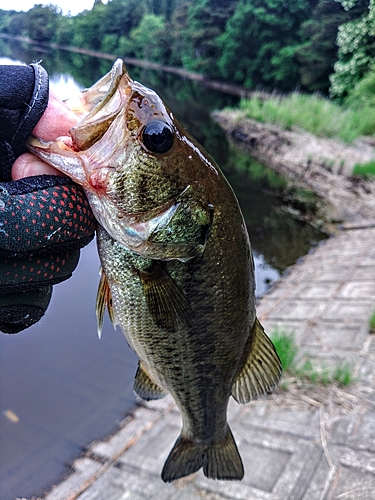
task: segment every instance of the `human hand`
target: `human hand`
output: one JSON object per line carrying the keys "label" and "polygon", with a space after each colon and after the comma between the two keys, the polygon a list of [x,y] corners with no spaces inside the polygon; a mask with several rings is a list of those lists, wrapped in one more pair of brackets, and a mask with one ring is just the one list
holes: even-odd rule
{"label": "human hand", "polygon": [[8,256],[21,255],[38,252],[58,252],[82,248],[91,240],[94,234],[95,222],[83,190],[69,179],[30,153],[26,153],[26,142],[31,133],[44,140],[50,141],[67,134],[70,128],[78,122],[78,118],[53,92],[49,93],[49,84],[47,72],[37,64],[28,66],[0,66],[0,154],[0,219],[2,230],[0,234],[0,255]]}
{"label": "human hand", "polygon": [[[47,108],[34,129],[33,134],[39,138],[48,141],[54,141],[58,136],[67,135],[70,128],[77,124],[79,120],[76,116],[63,102],[59,97],[52,92],[50,92]],[[24,153],[16,159],[11,170],[11,178],[15,181],[25,177],[37,175],[54,175],[63,176],[65,175],[51,166],[39,159],[31,153]]]}
{"label": "human hand", "polygon": [[56,170],[26,151],[25,143],[31,133],[49,142],[66,133],[79,121],[70,109],[53,93],[49,94],[48,74],[40,65],[20,66],[0,66],[0,264],[0,330],[6,333],[16,333],[39,321],[48,306],[53,285],[69,278],[77,265],[81,248],[88,244],[94,236],[95,221],[83,190]]}

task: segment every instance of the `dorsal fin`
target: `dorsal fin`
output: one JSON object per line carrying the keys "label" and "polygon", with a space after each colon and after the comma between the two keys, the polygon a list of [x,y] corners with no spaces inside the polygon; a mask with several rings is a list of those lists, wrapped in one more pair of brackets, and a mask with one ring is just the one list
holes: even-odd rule
{"label": "dorsal fin", "polygon": [[248,350],[248,354],[243,367],[233,383],[231,394],[237,402],[243,404],[259,397],[259,396],[271,391],[277,384],[281,376],[282,369],[280,360],[271,341],[265,333],[263,328],[258,319],[256,319],[249,337]]}

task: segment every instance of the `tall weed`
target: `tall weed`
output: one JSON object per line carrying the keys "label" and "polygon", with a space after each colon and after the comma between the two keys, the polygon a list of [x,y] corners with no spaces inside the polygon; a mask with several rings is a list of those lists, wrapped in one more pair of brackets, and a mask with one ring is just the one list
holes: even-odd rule
{"label": "tall weed", "polygon": [[[315,363],[307,354],[298,360],[298,347],[293,333],[282,330],[276,330],[271,334],[271,339],[279,356],[283,368],[284,374],[294,377],[300,380],[308,381],[314,384],[328,385],[335,382],[339,385],[344,386],[348,386],[354,382],[353,369],[350,364],[346,362],[337,364],[330,368],[321,363]],[[287,383],[282,387],[287,388]]]}
{"label": "tall weed", "polygon": [[295,92],[285,97],[276,95],[268,99],[253,98],[249,99],[243,99],[240,103],[240,108],[245,111],[246,116],[265,123],[276,123],[287,129],[295,126],[306,130],[316,135],[332,138],[337,137],[346,142],[351,142],[359,136],[375,134],[375,108],[353,108],[341,106],[323,97],[316,95],[308,95]]}

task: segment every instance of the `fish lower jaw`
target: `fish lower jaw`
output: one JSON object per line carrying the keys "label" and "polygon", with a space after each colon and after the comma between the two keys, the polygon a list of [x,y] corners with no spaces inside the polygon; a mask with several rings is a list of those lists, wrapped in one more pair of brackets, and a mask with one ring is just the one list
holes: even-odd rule
{"label": "fish lower jaw", "polygon": [[77,151],[73,144],[71,136],[59,136],[56,140],[52,142],[48,142],[31,135],[27,140],[26,144],[29,150],[34,151],[35,153],[39,152],[48,151],[49,153],[65,151]]}

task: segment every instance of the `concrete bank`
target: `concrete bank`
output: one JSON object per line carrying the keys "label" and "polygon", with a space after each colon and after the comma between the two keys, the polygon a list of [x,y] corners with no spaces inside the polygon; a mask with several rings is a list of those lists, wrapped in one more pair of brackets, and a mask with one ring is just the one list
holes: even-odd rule
{"label": "concrete bank", "polygon": [[369,333],[368,320],[375,307],[375,228],[343,231],[326,241],[292,268],[258,304],[258,314],[269,334],[277,328],[294,332],[302,351],[308,353],[318,363],[330,365],[347,360],[352,365],[356,382],[347,388],[307,386],[291,380],[287,391],[279,389],[272,395],[243,406],[230,402],[229,420],[244,462],[245,476],[242,482],[225,482],[209,480],[200,472],[169,485],[164,484],[160,478],[162,466],[179,432],[180,418],[178,411],[170,398],[138,407],[132,418],[124,422],[119,431],[105,441],[92,443],[84,456],[74,462],[71,474],[45,496],[45,500],[152,500],[184,500],[205,499],[270,500],[375,499],[375,336]]}

